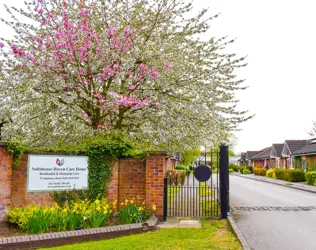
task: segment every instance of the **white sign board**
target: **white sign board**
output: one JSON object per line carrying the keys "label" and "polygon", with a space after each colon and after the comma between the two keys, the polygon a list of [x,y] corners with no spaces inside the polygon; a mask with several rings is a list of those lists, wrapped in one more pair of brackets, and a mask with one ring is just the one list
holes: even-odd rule
{"label": "white sign board", "polygon": [[76,156],[54,155],[28,155],[28,175],[27,192],[46,191],[52,191],[76,189],[83,189],[88,187],[88,157],[84,156]]}

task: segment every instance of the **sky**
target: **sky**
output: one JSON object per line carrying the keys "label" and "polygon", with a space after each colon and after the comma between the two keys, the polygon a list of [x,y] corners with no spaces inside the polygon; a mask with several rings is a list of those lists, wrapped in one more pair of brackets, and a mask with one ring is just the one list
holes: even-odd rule
{"label": "sky", "polygon": [[239,110],[248,110],[250,115],[255,114],[255,117],[239,126],[241,130],[235,133],[238,141],[234,149],[235,152],[243,152],[249,150],[258,150],[270,146],[274,143],[282,143],[286,140],[297,139],[309,139],[308,131],[312,128],[312,121],[316,119],[315,105],[316,101],[315,67],[316,49],[316,35],[315,31],[316,16],[313,12],[316,8],[316,2],[312,0],[266,0],[262,1],[244,0],[195,0],[194,5],[198,7],[208,7],[211,14],[221,13],[218,19],[214,21],[210,32],[216,36],[226,35],[237,40],[229,49],[241,56],[247,55],[248,66],[236,74],[241,78],[246,79],[244,85],[249,86],[247,90],[236,93],[237,97],[240,101]]}
{"label": "sky", "polygon": [[[213,21],[208,35],[216,37],[227,36],[231,38],[237,38],[236,42],[227,48],[227,52],[233,52],[240,56],[247,56],[248,66],[236,72],[240,79],[245,79],[244,86],[249,86],[246,90],[237,92],[236,96],[240,101],[238,106],[239,110],[248,110],[250,115],[255,115],[255,117],[239,126],[240,131],[234,133],[238,141],[234,149],[236,153],[251,150],[258,150],[270,146],[274,143],[282,143],[286,140],[297,139],[309,139],[307,131],[312,128],[312,121],[316,119],[316,114],[314,110],[316,102],[316,88],[314,71],[316,54],[316,35],[315,30],[316,16],[314,12],[316,5],[315,0],[255,0],[193,0],[194,11],[208,6],[210,15],[221,14],[218,18]],[[6,16],[2,2],[18,7],[23,7],[23,0],[0,0],[0,17]],[[10,31],[0,22],[0,36],[10,36]]]}

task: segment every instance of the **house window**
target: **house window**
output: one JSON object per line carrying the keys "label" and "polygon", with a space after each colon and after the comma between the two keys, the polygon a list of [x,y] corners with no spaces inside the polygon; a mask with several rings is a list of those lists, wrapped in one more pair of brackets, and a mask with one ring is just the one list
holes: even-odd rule
{"label": "house window", "polygon": [[276,168],[280,168],[280,159],[278,158],[276,158]]}

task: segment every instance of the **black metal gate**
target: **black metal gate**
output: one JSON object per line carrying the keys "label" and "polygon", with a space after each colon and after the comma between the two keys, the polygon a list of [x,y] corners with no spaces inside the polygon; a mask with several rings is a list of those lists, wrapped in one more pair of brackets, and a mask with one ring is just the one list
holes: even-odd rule
{"label": "black metal gate", "polygon": [[[221,146],[219,151],[212,151],[210,159],[207,161],[206,156],[198,162],[193,170],[187,172],[183,171],[180,175],[169,172],[164,181],[164,221],[168,217],[178,217],[201,218],[227,218],[227,214],[229,210],[229,206],[228,202],[229,198],[229,182],[228,159],[228,146]],[[212,173],[210,178],[206,181],[198,181],[199,176],[197,175],[196,168],[202,165],[206,168],[212,168]]]}

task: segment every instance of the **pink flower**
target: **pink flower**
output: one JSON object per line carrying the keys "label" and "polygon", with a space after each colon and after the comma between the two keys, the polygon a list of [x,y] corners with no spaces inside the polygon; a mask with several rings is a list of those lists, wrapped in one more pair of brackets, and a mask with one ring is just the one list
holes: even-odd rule
{"label": "pink flower", "polygon": [[170,61],[168,61],[167,65],[166,63],[165,69],[169,69],[173,67],[173,63]]}
{"label": "pink flower", "polygon": [[64,88],[69,88],[70,87],[70,83],[65,83],[64,86]]}
{"label": "pink flower", "polygon": [[158,71],[155,69],[151,69],[149,70],[150,74],[150,78],[155,79],[157,79],[159,75]]}
{"label": "pink flower", "polygon": [[44,12],[43,9],[41,9],[37,12],[40,14],[42,14]]}
{"label": "pink flower", "polygon": [[113,37],[117,32],[117,30],[112,26],[111,25],[107,33],[107,34],[109,37]]}
{"label": "pink flower", "polygon": [[160,102],[156,102],[156,106],[159,107],[161,106]]}
{"label": "pink flower", "polygon": [[99,129],[105,129],[105,126],[100,124],[96,127]]}
{"label": "pink flower", "polygon": [[136,85],[133,85],[129,86],[130,91],[131,90],[134,90],[136,87]]}
{"label": "pink flower", "polygon": [[4,46],[4,44],[2,43],[0,43],[0,48],[3,48]]}
{"label": "pink flower", "polygon": [[139,67],[140,72],[141,71],[145,71],[147,68],[144,63],[141,63]]}
{"label": "pink flower", "polygon": [[20,56],[24,56],[25,54],[25,52],[21,49],[17,48],[14,44],[11,48],[12,48],[13,53]]}
{"label": "pink flower", "polygon": [[132,35],[134,34],[133,30],[128,27],[125,27],[124,30],[124,34],[125,36]]}
{"label": "pink flower", "polygon": [[59,39],[63,36],[62,35],[58,30],[56,33],[56,38]]}

